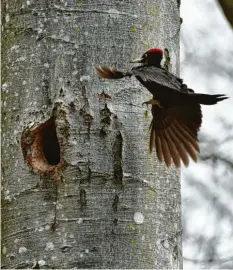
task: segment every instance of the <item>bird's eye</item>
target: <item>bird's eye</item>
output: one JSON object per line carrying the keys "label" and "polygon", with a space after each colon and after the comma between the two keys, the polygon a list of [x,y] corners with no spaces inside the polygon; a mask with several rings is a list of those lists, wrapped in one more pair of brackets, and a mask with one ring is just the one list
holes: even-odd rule
{"label": "bird's eye", "polygon": [[146,55],[145,53],[143,58],[147,58],[147,53]]}

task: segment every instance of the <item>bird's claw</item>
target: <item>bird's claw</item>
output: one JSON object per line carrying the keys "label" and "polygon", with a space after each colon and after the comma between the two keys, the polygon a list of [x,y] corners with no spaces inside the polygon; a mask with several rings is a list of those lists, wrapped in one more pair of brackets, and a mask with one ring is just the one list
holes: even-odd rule
{"label": "bird's claw", "polygon": [[161,106],[159,101],[154,99],[152,99],[148,101],[142,103],[142,107],[145,103],[148,107],[149,103],[151,105],[156,105],[160,107],[163,107]]}
{"label": "bird's claw", "polygon": [[144,102],[143,101],[142,106],[146,104],[148,108],[148,102]]}

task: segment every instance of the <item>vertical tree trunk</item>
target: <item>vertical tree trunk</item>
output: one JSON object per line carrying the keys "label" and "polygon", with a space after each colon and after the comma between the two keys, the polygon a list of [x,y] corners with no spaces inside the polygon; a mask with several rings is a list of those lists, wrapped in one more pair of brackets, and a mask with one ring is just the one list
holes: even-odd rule
{"label": "vertical tree trunk", "polygon": [[182,268],[181,249],[180,195],[179,172],[173,168],[167,169],[148,153],[148,140],[151,115],[141,104],[150,97],[134,78],[118,81],[103,81],[94,73],[93,64],[115,65],[122,69],[132,68],[127,61],[138,56],[151,47],[168,47],[171,56],[172,72],[178,73],[179,61],[179,10],[178,1],[161,0],[136,1],[90,0],[62,1],[58,0],[48,1],[4,1],[2,5],[3,9],[2,126],[2,173],[3,177],[2,214],[2,263],[5,268]]}

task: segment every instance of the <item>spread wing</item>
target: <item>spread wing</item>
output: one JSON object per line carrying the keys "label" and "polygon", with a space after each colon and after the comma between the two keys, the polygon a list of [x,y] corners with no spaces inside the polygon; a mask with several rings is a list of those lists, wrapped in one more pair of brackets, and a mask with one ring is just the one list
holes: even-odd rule
{"label": "spread wing", "polygon": [[159,101],[162,106],[167,107],[171,107],[184,104],[190,101],[190,94],[194,92],[193,90],[188,88],[187,85],[183,84],[183,80],[170,73],[167,70],[153,66],[138,66],[140,67],[132,68],[132,72],[135,76],[152,94],[154,99]]}
{"label": "spread wing", "polygon": [[166,165],[169,167],[173,162],[178,169],[181,164],[181,159],[185,166],[188,166],[189,162],[188,154],[196,163],[197,159],[197,152],[199,152],[198,140],[197,133],[201,125],[202,117],[201,108],[199,104],[187,104],[189,105],[178,106],[170,108],[162,108],[156,105],[152,105],[152,113],[153,117],[150,128],[151,129],[150,140],[150,152],[155,147],[157,156],[160,162],[165,161]]}
{"label": "spread wing", "polygon": [[157,105],[152,105],[152,113],[153,117],[150,128],[150,152],[155,147],[157,156],[160,162],[165,161],[166,165],[169,167],[173,162],[178,169],[182,161],[186,167],[189,163],[189,156],[195,161],[197,161],[197,154],[199,150],[197,133],[201,125],[202,120],[202,116],[200,104],[197,103],[183,102],[189,93],[193,93],[193,90],[187,88],[179,78],[160,68],[144,66],[133,68],[131,72],[124,73],[115,69],[102,66],[96,66],[95,69],[99,76],[109,79],[119,79],[128,76],[135,75],[138,80],[154,95],[154,91],[159,90],[155,95],[161,95],[159,101],[163,101],[163,97],[168,106],[161,107]]}
{"label": "spread wing", "polygon": [[145,84],[152,84],[149,86],[154,87],[155,85],[159,85],[162,87],[171,89],[171,92],[173,92],[172,90],[178,91],[184,93],[191,93],[195,92],[193,90],[188,88],[186,84],[183,84],[183,80],[169,72],[166,69],[154,66],[148,66],[144,65],[146,66],[139,66],[132,69],[132,73],[140,80],[140,82],[146,86]]}

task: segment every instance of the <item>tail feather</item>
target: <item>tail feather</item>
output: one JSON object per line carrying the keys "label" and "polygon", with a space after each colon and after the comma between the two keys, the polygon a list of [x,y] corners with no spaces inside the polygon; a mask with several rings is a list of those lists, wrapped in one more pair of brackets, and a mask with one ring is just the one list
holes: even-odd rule
{"label": "tail feather", "polygon": [[213,105],[219,102],[220,101],[224,100],[228,98],[226,95],[222,94],[212,95],[204,94],[192,93],[194,94],[189,94],[190,99],[193,103],[194,102],[205,105]]}

